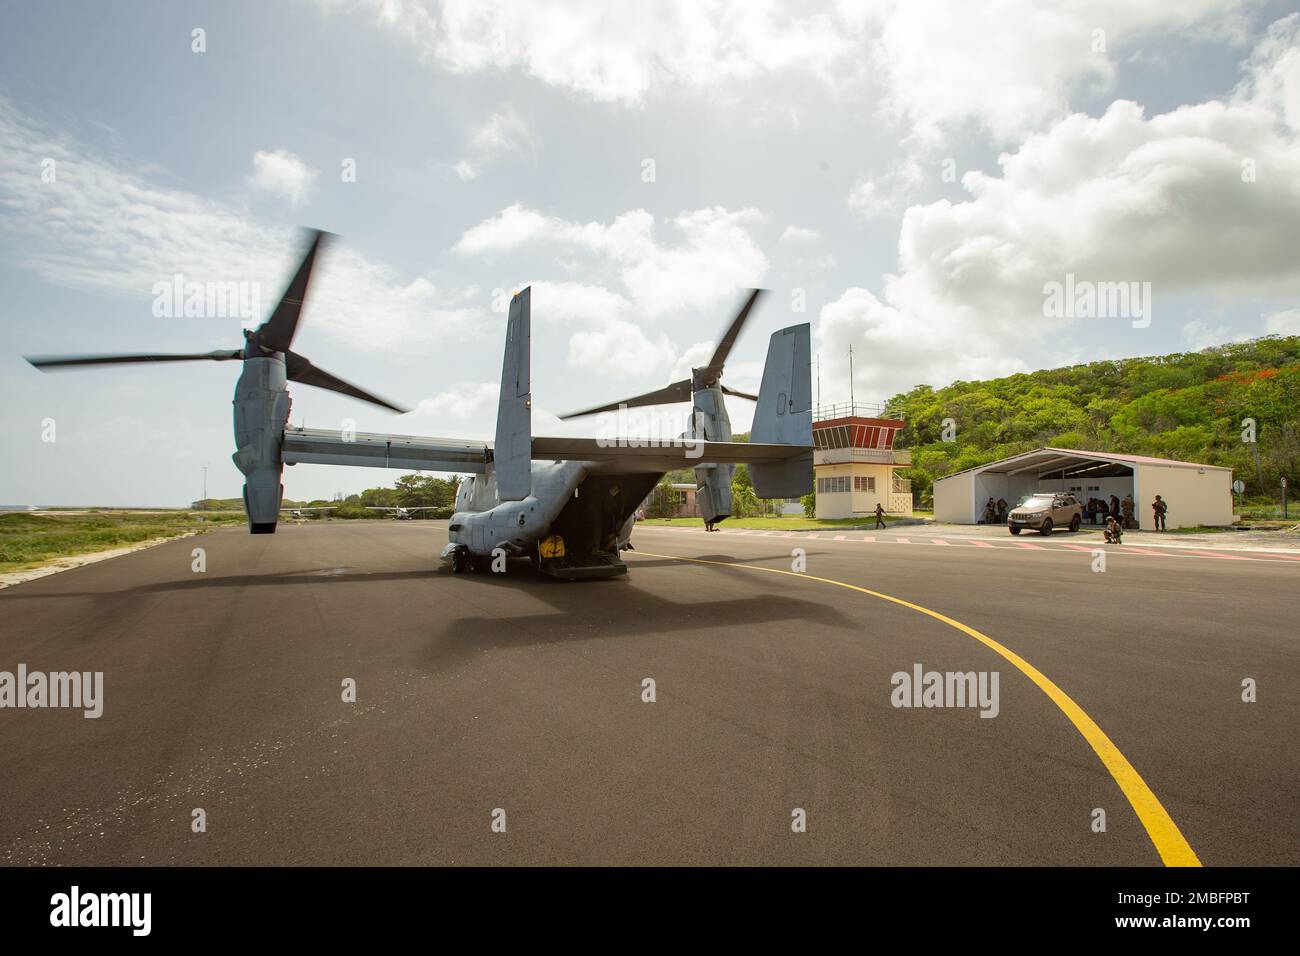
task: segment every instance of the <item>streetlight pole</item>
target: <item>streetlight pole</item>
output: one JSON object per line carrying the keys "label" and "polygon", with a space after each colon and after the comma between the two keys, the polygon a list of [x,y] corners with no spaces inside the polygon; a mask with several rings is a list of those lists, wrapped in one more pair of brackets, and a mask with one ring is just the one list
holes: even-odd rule
{"label": "streetlight pole", "polygon": [[202,510],[208,510],[207,489],[207,485],[206,481],[209,464],[205,464],[202,466],[203,476],[203,491]]}

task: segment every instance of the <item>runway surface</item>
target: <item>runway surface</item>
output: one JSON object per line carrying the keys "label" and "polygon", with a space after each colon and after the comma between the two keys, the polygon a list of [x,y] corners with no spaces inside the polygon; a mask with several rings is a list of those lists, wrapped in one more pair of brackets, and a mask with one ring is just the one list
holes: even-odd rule
{"label": "runway surface", "polygon": [[[514,561],[506,574],[453,575],[437,562],[446,522],[363,521],[285,525],[272,537],[224,529],[0,591],[0,669],[104,671],[104,715],[95,721],[74,710],[0,710],[0,862],[86,864],[1161,864],[1160,835],[1135,812],[1130,795],[1057,699],[972,631],[1009,652],[1062,692],[1113,745],[1204,865],[1300,863],[1300,765],[1296,597],[1300,562],[1108,550],[1105,572],[1095,572],[1093,550],[1054,536],[1041,548],[897,542],[906,532],[790,538],[638,527],[626,579],[557,583]],[[999,673],[998,716],[986,720],[973,707],[895,708],[891,675],[922,670]],[[192,548],[206,549],[206,572],[192,571]],[[1244,679],[1256,682],[1258,702],[1242,702]],[[806,811],[806,832],[791,832],[795,808]],[[356,680],[356,703],[343,701],[343,680]],[[192,832],[194,809],[205,811],[207,832]],[[655,702],[643,701],[644,679],[654,680]],[[500,808],[507,832],[491,829]]]}

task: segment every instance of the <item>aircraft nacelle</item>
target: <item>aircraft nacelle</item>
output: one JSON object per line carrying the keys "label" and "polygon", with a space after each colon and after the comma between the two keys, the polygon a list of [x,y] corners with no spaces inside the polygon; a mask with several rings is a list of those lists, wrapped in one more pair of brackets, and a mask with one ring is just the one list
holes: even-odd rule
{"label": "aircraft nacelle", "polygon": [[[731,483],[734,472],[734,464],[705,464],[694,468],[697,485],[697,501],[701,515],[706,522],[712,522],[730,516],[732,507]],[[694,390],[692,417],[689,437],[711,441],[730,441],[732,437],[730,422],[721,390],[718,384]]]}
{"label": "aircraft nacelle", "polygon": [[236,466],[245,476],[243,496],[251,534],[274,533],[283,496],[281,440],[290,412],[290,397],[287,390],[286,364],[282,352],[263,357],[252,357],[245,360],[236,387],[234,399],[234,433],[237,450],[232,457]]}

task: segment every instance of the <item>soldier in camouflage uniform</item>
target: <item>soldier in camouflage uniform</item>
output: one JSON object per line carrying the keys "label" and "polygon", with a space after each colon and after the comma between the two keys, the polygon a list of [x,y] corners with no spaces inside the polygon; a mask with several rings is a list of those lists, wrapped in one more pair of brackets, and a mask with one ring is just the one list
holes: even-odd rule
{"label": "soldier in camouflage uniform", "polygon": [[1112,515],[1106,519],[1104,531],[1104,537],[1105,543],[1120,544],[1122,537],[1122,530],[1118,521]]}
{"label": "soldier in camouflage uniform", "polygon": [[1166,530],[1166,524],[1167,502],[1163,500],[1160,495],[1156,495],[1152,505],[1154,517],[1155,528],[1158,532]]}

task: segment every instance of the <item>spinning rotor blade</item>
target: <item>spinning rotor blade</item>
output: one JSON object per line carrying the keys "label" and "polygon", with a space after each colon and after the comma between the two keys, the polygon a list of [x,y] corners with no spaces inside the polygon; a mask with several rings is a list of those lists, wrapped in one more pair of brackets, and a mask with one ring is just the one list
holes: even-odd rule
{"label": "spinning rotor blade", "polygon": [[722,385],[721,390],[724,394],[758,402],[758,396]]}
{"label": "spinning rotor blade", "polygon": [[286,289],[271,316],[251,334],[250,339],[267,352],[288,352],[294,337],[308,289],[315,258],[321,243],[331,234],[318,230],[313,230],[311,243],[296,273]]}
{"label": "spinning rotor blade", "polygon": [[27,361],[36,368],[43,369],[97,365],[206,360],[221,361],[243,359],[242,350],[217,350],[205,353],[177,354],[120,354],[65,356],[27,357]]}
{"label": "spinning rotor blade", "polygon": [[760,296],[766,290],[758,289],[753,289],[721,339],[710,361],[706,367],[716,370],[717,375],[721,373],[726,360],[753,308]]}
{"label": "spinning rotor blade", "polygon": [[561,421],[608,411],[617,411],[621,406],[634,407],[692,401],[692,381],[682,380],[655,391],[617,402],[560,416]]}
{"label": "spinning rotor blade", "polygon": [[[726,330],[708,365],[696,370],[696,376],[705,387],[717,384],[723,370],[723,366],[754,306],[765,290],[753,289]],[[656,391],[620,401],[560,416],[561,421],[598,413],[618,410],[621,406],[632,407],[692,401],[695,384],[695,378],[676,382]],[[757,396],[723,387],[722,391],[726,394],[757,401]]]}
{"label": "spinning rotor blade", "polygon": [[289,380],[334,391],[402,413],[409,411],[363,390],[315,366],[306,358],[289,350],[286,354],[286,373]]}

